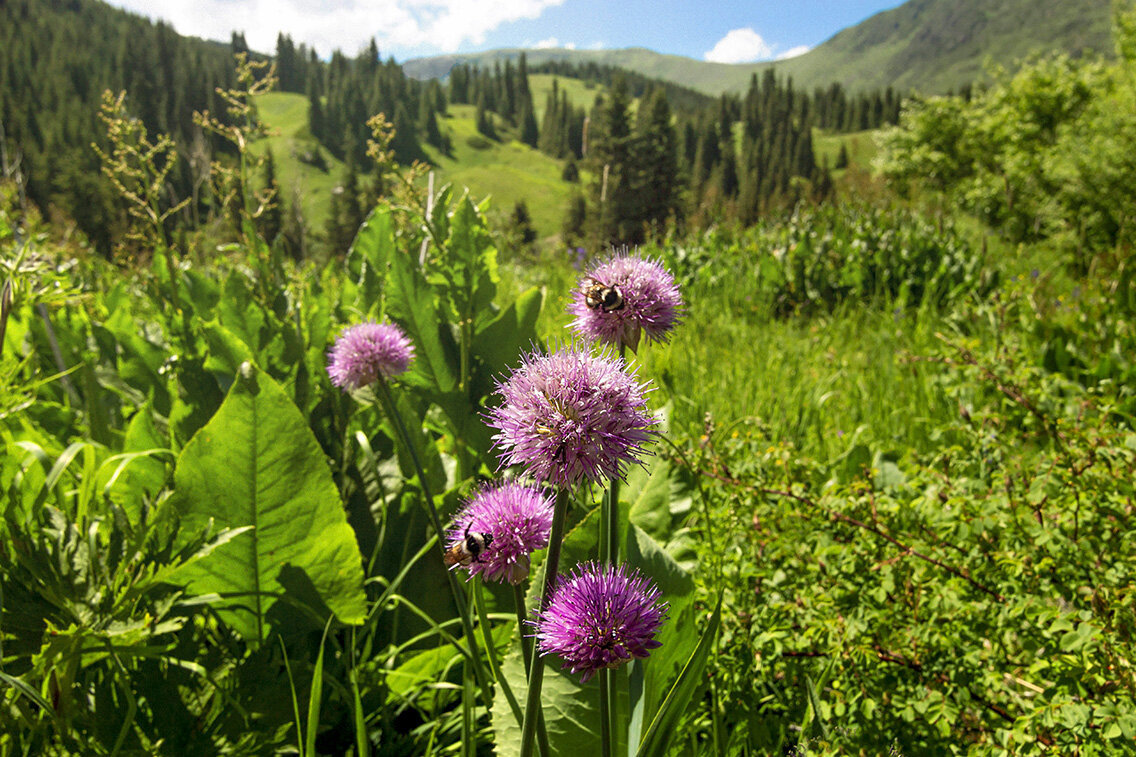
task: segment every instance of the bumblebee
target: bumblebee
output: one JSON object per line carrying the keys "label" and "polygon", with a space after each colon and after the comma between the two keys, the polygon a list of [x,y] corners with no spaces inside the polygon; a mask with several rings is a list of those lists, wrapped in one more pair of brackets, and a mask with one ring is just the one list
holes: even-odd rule
{"label": "bumblebee", "polygon": [[444,556],[444,565],[449,566],[460,565],[464,567],[469,565],[473,562],[481,562],[480,556],[492,544],[492,535],[482,532],[471,532],[470,525],[466,527],[463,539],[455,544],[447,550]]}
{"label": "bumblebee", "polygon": [[608,286],[591,277],[584,279],[582,287],[585,305],[590,309],[594,310],[599,309],[606,313],[617,311],[623,308],[625,303],[621,292],[617,285]]}

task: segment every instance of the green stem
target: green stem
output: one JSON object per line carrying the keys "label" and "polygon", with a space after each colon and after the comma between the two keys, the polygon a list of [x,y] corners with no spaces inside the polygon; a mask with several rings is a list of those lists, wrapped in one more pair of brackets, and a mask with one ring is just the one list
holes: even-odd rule
{"label": "green stem", "polygon": [[[544,667],[542,657],[534,652],[529,673],[528,691],[522,729],[522,738],[520,752],[521,757],[532,757],[538,722],[541,718],[541,694]],[[568,497],[568,490],[560,489],[556,496],[542,591],[538,606],[543,609],[550,597],[558,573],[564,530]]]}
{"label": "green stem", "polygon": [[612,670],[606,668],[599,670],[600,709],[601,731],[601,757],[612,757],[613,752],[612,748],[613,740],[611,716],[611,698],[614,688],[611,684],[613,679]]}
{"label": "green stem", "polygon": [[479,575],[473,579],[475,584],[473,594],[476,611],[490,665],[496,681],[500,686],[519,725],[523,722],[523,715],[518,702],[496,660],[495,647],[492,637],[492,629],[485,606],[483,591],[483,585]]}
{"label": "green stem", "polygon": [[532,647],[531,638],[525,635],[524,629],[527,619],[527,614],[523,590],[520,584],[512,584],[518,632],[525,669],[526,677],[529,675],[531,667]]}
{"label": "green stem", "polygon": [[[600,542],[600,562],[606,568],[620,562],[619,513],[620,479],[616,476],[611,479],[601,505]],[[614,747],[616,688],[616,677],[610,669],[602,669],[599,676],[601,733],[601,757],[610,757],[614,752]],[[621,360],[626,360],[626,347],[621,344],[618,353]]]}
{"label": "green stem", "polygon": [[[396,407],[389,387],[384,377],[380,376],[373,385],[387,415],[391,420],[413,463],[422,491],[425,504],[438,540],[439,552],[445,557],[444,532],[423,468],[405,425]],[[470,651],[469,657],[472,662],[473,672],[487,707],[492,703],[492,693],[479,656],[476,652],[476,640],[467,600],[455,574],[451,571],[446,570],[447,579],[458,611]]]}
{"label": "green stem", "polygon": [[[519,584],[513,584],[513,593],[517,624],[526,677],[528,681],[531,674],[532,646],[531,637],[525,635],[524,629],[527,619],[527,615],[523,589]],[[548,757],[552,754],[543,712],[538,713],[539,717],[536,736],[539,752],[544,757]]]}

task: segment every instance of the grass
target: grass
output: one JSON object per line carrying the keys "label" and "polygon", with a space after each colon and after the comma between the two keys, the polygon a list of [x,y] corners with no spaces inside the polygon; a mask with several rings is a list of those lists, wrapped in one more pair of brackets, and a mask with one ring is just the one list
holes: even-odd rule
{"label": "grass", "polygon": [[[452,182],[459,190],[468,189],[477,201],[490,196],[490,214],[508,215],[517,201],[524,200],[529,208],[534,227],[542,237],[552,237],[558,233],[568,201],[578,187],[561,179],[562,163],[513,139],[505,128],[499,128],[500,140],[487,140],[476,131],[474,106],[452,105],[446,118],[440,119],[440,126],[450,133],[453,146],[452,156],[445,156],[427,146],[425,151],[434,165],[437,182]],[[300,159],[318,148],[308,129],[308,100],[300,94],[273,92],[257,98],[259,115],[270,131],[270,136],[253,146],[258,155],[270,148],[276,161],[278,181],[285,201],[290,202],[297,191],[302,200],[305,218],[310,228],[322,230],[328,217],[332,189],[341,183],[345,165],[319,147],[327,165],[326,172]]]}
{"label": "grass", "polygon": [[[938,343],[935,333],[950,328],[934,310],[896,312],[888,302],[871,305],[852,303],[830,315],[777,320],[748,292],[744,276],[733,276],[729,291],[715,283],[683,288],[689,311],[667,344],[645,343],[635,357],[642,378],[653,380],[659,388],[652,403],[658,408],[672,402],[671,425],[679,434],[697,437],[708,414],[720,425],[757,426],[770,438],[791,444],[804,455],[825,462],[843,455],[855,439],[870,439],[876,449],[926,449],[935,428],[943,425],[957,409],[936,387],[934,365],[903,360],[903,355],[930,355]],[[503,267],[502,290],[517,292],[532,284],[544,288],[545,306],[537,330],[550,343],[569,337],[566,308],[579,276],[566,258],[546,258],[537,266]]]}
{"label": "grass", "polygon": [[[328,219],[332,189],[340,184],[344,169],[344,164],[318,145],[308,129],[308,101],[305,96],[293,93],[271,92],[258,97],[256,103],[260,118],[269,127],[270,137],[253,145],[253,151],[258,154],[271,149],[276,163],[277,177],[283,200],[290,204],[296,196],[301,198],[304,216],[309,228],[323,229]],[[326,172],[306,163],[299,158],[313,152],[318,148],[327,164]]]}
{"label": "grass", "polygon": [[475,107],[468,105],[452,105],[446,117],[440,120],[440,126],[450,133],[453,149],[450,157],[429,150],[439,180],[452,183],[459,188],[467,188],[476,199],[490,197],[491,214],[510,214],[515,203],[522,200],[527,204],[535,228],[540,236],[547,237],[558,233],[568,201],[577,186],[561,179],[562,163],[512,138],[504,128],[499,128],[500,140],[489,140],[477,132],[475,125]]}
{"label": "grass", "polygon": [[[857,166],[870,171],[878,150],[875,139],[878,129],[847,133],[834,133],[819,129],[813,129],[813,141],[815,158],[818,165],[824,165],[826,161],[830,169],[835,167],[841,146],[845,147],[850,165]],[[834,172],[834,176],[840,176],[843,170]]]}
{"label": "grass", "polygon": [[539,125],[544,113],[548,95],[552,88],[552,83],[555,78],[560,92],[566,92],[570,103],[575,107],[584,107],[590,109],[597,95],[606,91],[606,87],[585,82],[579,79],[565,77],[548,74],[529,74],[529,81],[530,89],[532,93],[535,116]]}

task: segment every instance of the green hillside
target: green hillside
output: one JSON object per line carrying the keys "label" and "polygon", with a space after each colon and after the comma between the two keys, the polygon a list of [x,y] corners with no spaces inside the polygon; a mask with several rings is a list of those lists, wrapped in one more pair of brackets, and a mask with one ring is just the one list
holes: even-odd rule
{"label": "green hillside", "polygon": [[1092,52],[1108,54],[1112,51],[1110,32],[1110,0],[910,0],[902,6],[876,15],[856,26],[845,29],[808,54],[778,64],[778,70],[799,82],[813,84],[836,80],[849,89],[894,87],[898,89],[942,93],[982,79],[988,62],[1012,68],[1015,62],[1038,52],[1064,51],[1076,56]]}
{"label": "green hillside", "polygon": [[453,147],[452,156],[431,153],[439,179],[461,188],[468,188],[477,201],[486,196],[491,197],[491,213],[509,213],[517,201],[524,200],[532,215],[534,226],[541,236],[549,236],[558,232],[567,203],[576,186],[561,180],[562,163],[504,135],[501,141],[489,140],[477,132],[474,119],[475,107],[467,105],[452,105],[441,127],[450,131]]}
{"label": "green hillside", "polygon": [[[487,139],[476,131],[474,120],[475,107],[455,104],[441,121],[442,128],[450,132],[453,148],[451,156],[443,155],[429,147],[425,148],[436,175],[436,182],[452,182],[459,190],[468,188],[476,200],[491,196],[491,214],[511,212],[515,202],[524,200],[529,208],[535,228],[542,237],[557,233],[568,200],[575,187],[561,179],[562,163],[505,136],[499,141]],[[257,103],[260,117],[269,128],[272,136],[255,146],[257,150],[271,149],[277,164],[278,181],[285,200],[290,202],[296,192],[302,199],[305,218],[310,228],[321,230],[327,220],[332,190],[343,180],[344,164],[322,150],[326,171],[304,159],[318,148],[308,129],[308,99],[300,94],[274,92],[259,96]],[[543,89],[533,89],[539,103],[543,101]],[[592,92],[576,82],[581,93]]]}
{"label": "green hillside", "polygon": [[[982,78],[988,61],[1011,68],[1017,61],[1034,53],[1061,50],[1077,56],[1092,51],[1111,55],[1109,0],[911,0],[902,6],[879,14],[840,32],[805,55],[779,62],[731,65],[708,62],[636,48],[612,50],[577,50],[555,49],[525,51],[530,67],[549,61],[566,61],[616,66],[648,76],[670,81],[713,95],[744,90],[753,75],[771,67],[807,88],[838,82],[852,91],[888,88],[942,93]],[[490,67],[495,61],[518,58],[521,50],[509,49],[474,54],[409,60],[402,65],[407,74],[416,78],[443,77],[458,61]]]}
{"label": "green hillside", "polygon": [[292,93],[272,92],[260,96],[257,101],[258,113],[271,132],[268,139],[258,143],[253,148],[259,152],[270,148],[277,165],[277,179],[283,199],[290,204],[296,196],[301,198],[304,218],[311,229],[322,229],[327,221],[331,192],[342,180],[344,164],[324,150],[320,152],[326,164],[326,171],[302,160],[321,148],[310,134],[308,123],[309,102],[305,96]]}

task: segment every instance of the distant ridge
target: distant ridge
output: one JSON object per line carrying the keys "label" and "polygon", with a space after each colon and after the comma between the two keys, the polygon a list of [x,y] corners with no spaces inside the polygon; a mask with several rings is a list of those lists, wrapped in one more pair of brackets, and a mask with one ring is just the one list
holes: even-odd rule
{"label": "distant ridge", "polygon": [[[893,88],[940,94],[983,79],[988,62],[1013,69],[1015,63],[1033,54],[1060,50],[1075,56],[1097,53],[1111,57],[1110,0],[910,0],[899,7],[878,14],[839,33],[806,54],[783,61],[733,65],[708,62],[636,48],[606,50],[534,49],[525,51],[530,66],[553,60],[609,65],[683,85],[712,95],[745,90],[752,76],[772,66],[781,75],[792,76],[796,85],[811,88],[838,82],[851,91]],[[458,61],[484,66],[520,56],[521,49],[503,49],[479,53],[414,59],[402,63],[407,75],[417,78],[443,78]]]}

